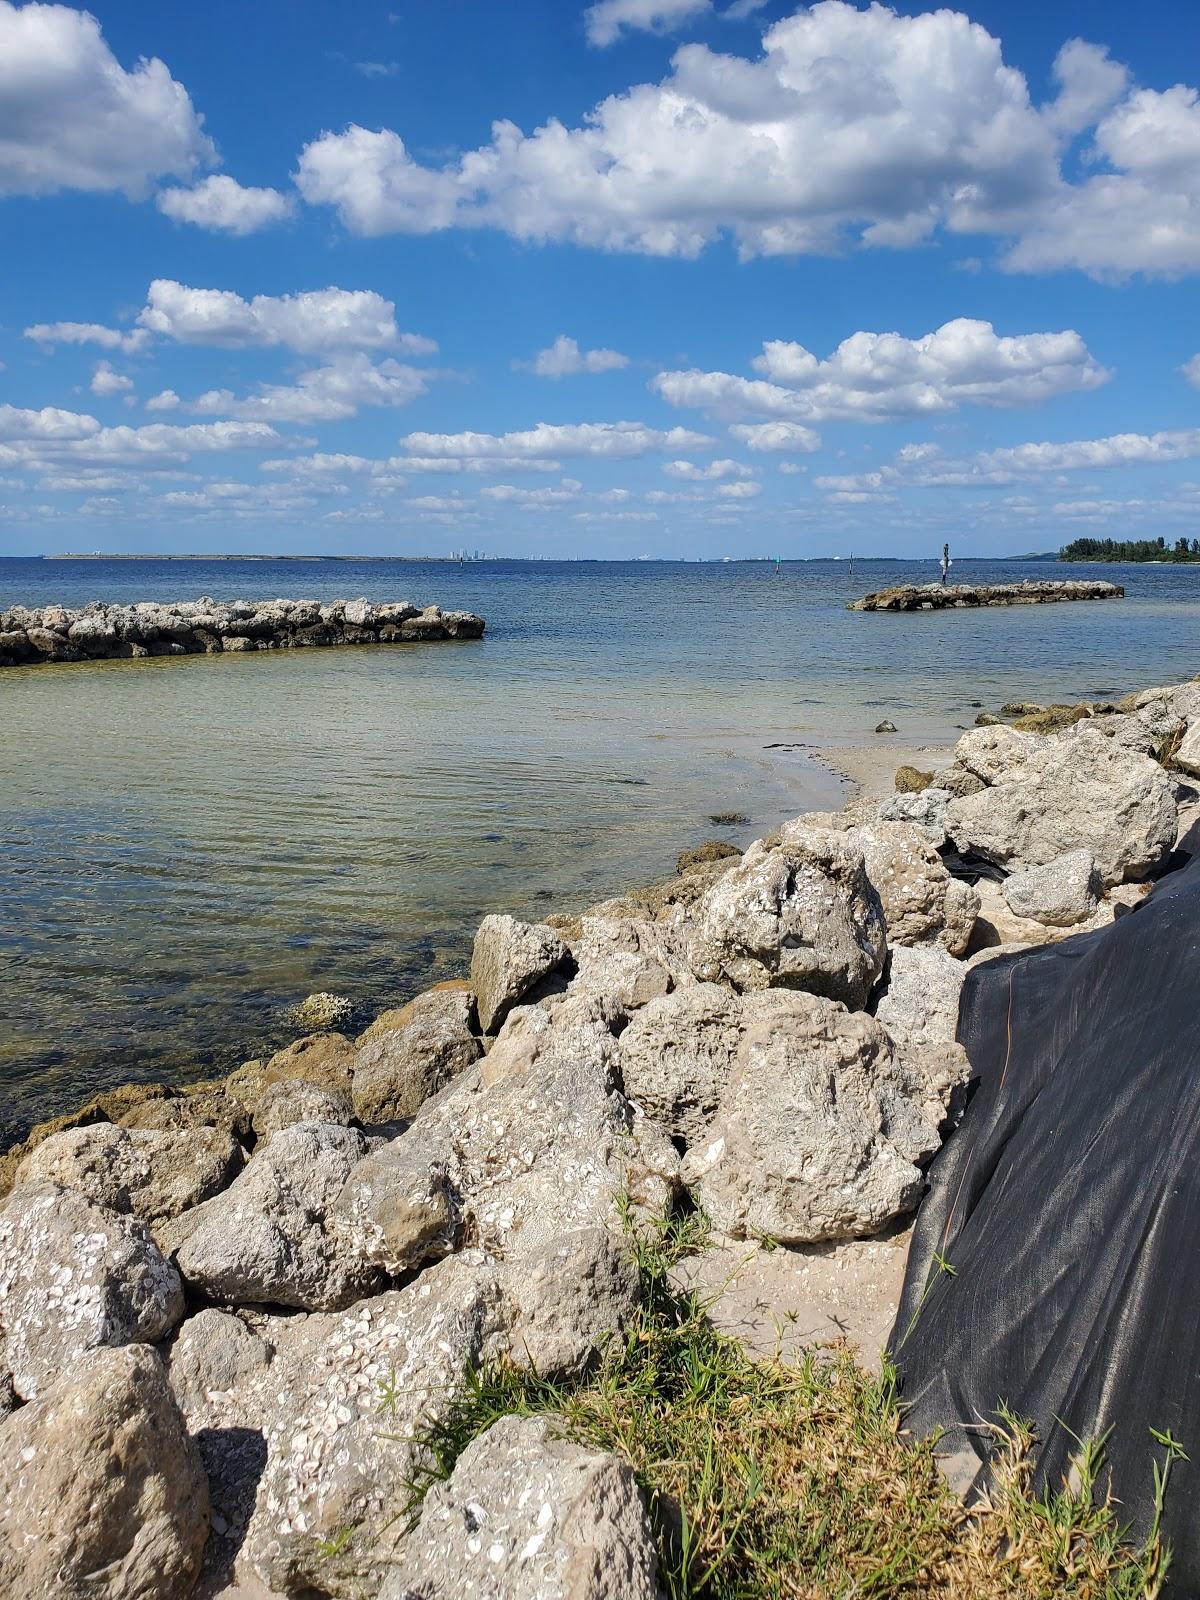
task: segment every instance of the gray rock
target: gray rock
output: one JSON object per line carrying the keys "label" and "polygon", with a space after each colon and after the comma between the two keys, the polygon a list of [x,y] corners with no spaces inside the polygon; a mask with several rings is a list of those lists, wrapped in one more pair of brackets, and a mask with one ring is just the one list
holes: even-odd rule
{"label": "gray rock", "polygon": [[[272,1056],[260,1074],[259,1092],[272,1082],[288,1080],[303,1080],[331,1090],[349,1092],[356,1051],[354,1043],[347,1036],[334,1032],[324,1032],[304,1036]],[[235,1089],[236,1074],[228,1081]]]}
{"label": "gray rock", "polygon": [[279,1081],[267,1086],[253,1111],[253,1129],[259,1141],[263,1142],[282,1129],[304,1121],[346,1126],[354,1119],[350,1095],[343,1088],[325,1087],[300,1079]]}
{"label": "gray rock", "polygon": [[956,762],[976,772],[985,785],[979,792],[954,799],[947,810],[947,826],[958,847],[1016,868],[1045,865],[1076,849],[1090,849],[1104,886],[1144,876],[1170,852],[1176,838],[1177,808],[1170,779],[1154,761],[1115,743],[1084,721],[1057,735],[1043,736],[1001,728],[967,732],[956,747]]}
{"label": "gray rock", "polygon": [[950,1108],[955,1091],[969,1081],[970,1067],[965,1051],[956,1041],[961,992],[967,970],[964,962],[954,959],[938,944],[908,948],[898,945],[889,952],[885,989],[874,1004],[875,1016],[890,1036],[896,1057],[927,1086],[928,1093],[921,1106],[927,1121],[936,1127]]}
{"label": "gray rock", "polygon": [[544,1247],[519,1251],[498,1269],[505,1302],[505,1329],[512,1361],[542,1374],[569,1374],[582,1370],[609,1341],[620,1336],[638,1306],[641,1285],[629,1241],[619,1236],[610,1226],[598,1225],[560,1232]]}
{"label": "gray rock", "polygon": [[498,1356],[503,1347],[500,1291],[493,1272],[476,1256],[464,1255],[431,1268],[409,1287],[365,1300],[340,1317],[315,1319],[318,1328],[280,1346],[264,1380],[267,1459],[241,1558],[263,1582],[286,1595],[313,1593],[348,1600],[376,1592],[405,1538],[403,1508],[411,1479],[426,1459],[417,1436],[445,1415],[454,1395],[461,1393],[470,1369]]}
{"label": "gray rock", "polygon": [[473,997],[469,991],[456,989],[429,991],[401,1009],[384,1013],[360,1039],[353,1071],[353,1102],[356,1116],[364,1123],[392,1122],[414,1116],[424,1101],[479,1058],[483,1048],[472,1031]]}
{"label": "gray rock", "polygon": [[580,937],[572,946],[579,973],[571,985],[574,991],[589,990],[613,1000],[628,1014],[684,983],[694,982],[687,964],[684,937],[674,924],[629,917],[583,916]]}
{"label": "gray rock", "polygon": [[1001,886],[1005,901],[1014,915],[1058,927],[1070,926],[1089,919],[1097,908],[1099,881],[1095,862],[1089,849],[1078,849],[1042,866],[1033,867],[1009,876]]}
{"label": "gray rock", "polygon": [[952,795],[945,789],[931,785],[922,791],[915,793],[898,793],[890,796],[880,804],[878,811],[879,820],[887,822],[905,822],[919,828],[936,850],[946,843],[946,812]]}
{"label": "gray rock", "polygon": [[231,1394],[265,1371],[272,1354],[271,1347],[234,1314],[209,1308],[183,1322],[170,1346],[169,1357],[169,1380],[178,1405],[193,1429],[209,1421]]}
{"label": "gray rock", "polygon": [[44,1140],[20,1163],[14,1183],[52,1183],[77,1190],[99,1205],[141,1217],[153,1226],[174,1217],[222,1190],[234,1179],[244,1163],[241,1148],[229,1133],[206,1125],[175,1131],[131,1130],[111,1124],[97,1124],[63,1131]]}
{"label": "gray rock", "polygon": [[191,1213],[189,1231],[175,1254],[183,1279],[216,1301],[233,1304],[278,1304],[316,1310],[337,1310],[378,1286],[378,1270],[340,1248],[326,1226],[326,1218],[352,1170],[367,1153],[361,1131],[326,1124],[302,1123],[275,1132],[231,1188]]}
{"label": "gray rock", "polygon": [[937,852],[922,830],[910,823],[880,822],[852,827],[844,836],[863,850],[868,877],[879,895],[885,919],[889,947],[939,941],[953,955],[961,955],[967,948],[979,909],[979,898],[973,887],[951,877]]}
{"label": "gray rock", "polygon": [[692,1144],[708,1126],[733,1067],[743,1032],[745,1001],[722,985],[699,983],[653,1001],[635,1015],[620,1037],[620,1061],[624,1092],[651,1118],[671,1134]]}
{"label": "gray rock", "polygon": [[838,834],[796,823],[787,824],[779,847],[752,844],[741,862],[710,888],[698,908],[690,946],[691,969],[702,982],[722,981],[741,991],[779,987],[803,989],[861,1008],[881,970],[886,952],[885,924],[878,895],[868,879],[862,850]]}
{"label": "gray rock", "polygon": [[145,1346],[95,1350],[80,1355],[71,1368],[38,1399],[20,1409],[0,1428],[0,1593],[23,1600],[168,1600],[192,1593],[209,1525],[207,1486],[198,1453],[186,1433],[159,1357]]}
{"label": "gray rock", "polygon": [[543,924],[525,924],[511,917],[494,915],[483,918],[475,938],[471,967],[471,983],[477,1000],[479,1023],[483,1033],[492,1034],[514,1006],[567,960],[567,949],[557,932]]}
{"label": "gray rock", "polygon": [[1193,777],[1200,777],[1200,717],[1188,727],[1173,760],[1179,768]]}
{"label": "gray rock", "polygon": [[184,1309],[179,1275],[154,1244],[144,1221],[93,1204],[77,1191],[49,1184],[27,1185],[12,1193],[0,1218],[0,1321],[15,1392],[24,1400],[34,1399],[62,1375],[69,1374],[83,1356],[94,1348],[160,1340],[176,1325]]}
{"label": "gray rock", "polygon": [[747,1028],[733,1073],[704,1140],[690,1149],[683,1163],[683,1178],[718,1230],[735,1238],[767,1237],[789,1245],[868,1235],[917,1204],[924,1184],[918,1164],[934,1152],[940,1142],[936,1126],[927,1119],[928,1084],[896,1055],[885,1031],[875,1019],[814,995],[773,992]]}
{"label": "gray rock", "polygon": [[631,1468],[618,1457],[559,1438],[563,1425],[558,1419],[506,1416],[466,1448],[448,1481],[430,1489],[398,1569],[387,1579],[379,1600],[454,1600],[469,1593],[476,1600],[659,1600],[656,1550],[646,1512]]}

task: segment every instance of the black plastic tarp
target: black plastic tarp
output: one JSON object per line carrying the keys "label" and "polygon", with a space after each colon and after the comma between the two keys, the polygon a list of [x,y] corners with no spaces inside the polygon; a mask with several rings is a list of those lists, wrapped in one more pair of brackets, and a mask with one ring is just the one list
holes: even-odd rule
{"label": "black plastic tarp", "polygon": [[990,1437],[978,1423],[995,1418],[1000,1401],[1037,1427],[1039,1483],[1058,1484],[1081,1440],[1107,1435],[1106,1462],[1126,1519],[1144,1536],[1153,1512],[1152,1462],[1165,1456],[1149,1430],[1169,1430],[1193,1458],[1173,1466],[1164,1527],[1174,1551],[1172,1593],[1200,1595],[1200,855],[1200,829],[1185,841],[1191,859],[1156,885],[1147,900],[1103,931],[981,965],[967,977],[958,1030],[978,1082],[963,1119],[930,1168],[930,1190],[919,1212],[892,1347],[913,1432],[945,1431],[944,1452],[977,1457],[983,1482]]}

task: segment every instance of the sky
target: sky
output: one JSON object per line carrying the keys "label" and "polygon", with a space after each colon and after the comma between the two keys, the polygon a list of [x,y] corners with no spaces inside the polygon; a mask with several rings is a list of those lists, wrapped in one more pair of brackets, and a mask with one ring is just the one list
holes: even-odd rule
{"label": "sky", "polygon": [[641,557],[880,555],[988,555],[1053,550],[1074,537],[1200,537],[1200,95],[1200,9],[1193,0],[979,1],[970,11],[832,0],[383,0],[206,0],[205,6],[99,2],[92,11],[0,0],[0,555],[88,551]]}

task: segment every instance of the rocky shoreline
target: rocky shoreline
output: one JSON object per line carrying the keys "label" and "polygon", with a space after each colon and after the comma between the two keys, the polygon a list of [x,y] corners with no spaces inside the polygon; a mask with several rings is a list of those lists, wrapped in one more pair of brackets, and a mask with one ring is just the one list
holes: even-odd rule
{"label": "rocky shoreline", "polygon": [[234,601],[225,603],[202,597],[198,602],[117,604],[93,603],[81,609],[14,607],[0,613],[0,667],[62,662],[241,652],[276,649],[482,638],[485,620],[464,610],[445,612],[435,605],[422,608],[407,602],[374,603],[364,598],[322,604],[315,600]]}
{"label": "rocky shoreline", "polygon": [[182,1090],[131,1086],[36,1130],[0,1167],[0,1593],[176,1600],[217,1595],[407,1599],[475,1593],[529,1600],[549,1594],[648,1600],[658,1593],[657,1552],[638,1485],[621,1457],[566,1440],[537,1420],[505,1415],[468,1445],[448,1479],[407,1516],[412,1482],[430,1470],[426,1441],[489,1363],[560,1380],[582,1372],[632,1327],[641,1287],[629,1242],[687,1208],[709,1218],[716,1252],[770,1249],[774,1258],[854,1259],[909,1218],[923,1196],[923,1170],[959,1116],[969,1065],[955,1037],[960,989],[972,964],[1103,926],[1138,904],[1200,809],[1200,681],[1063,712],[1041,731],[1002,720],[969,730],[935,771],[901,768],[895,793],[796,818],[743,852],[717,841],[683,854],[674,878],[535,925],[491,915],[478,927],[470,972],[380,1016],[356,1038],[337,1031],[338,1009],[309,1008],[311,1033],[220,1080]]}
{"label": "rocky shoreline", "polygon": [[862,612],[904,612],[1105,600],[1124,598],[1124,586],[1097,580],[1025,580],[1009,584],[900,585],[873,592],[847,605],[848,610]]}

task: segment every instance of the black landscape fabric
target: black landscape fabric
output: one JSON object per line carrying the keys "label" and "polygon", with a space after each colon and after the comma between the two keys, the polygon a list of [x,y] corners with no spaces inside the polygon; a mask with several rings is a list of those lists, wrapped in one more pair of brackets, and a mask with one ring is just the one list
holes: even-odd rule
{"label": "black landscape fabric", "polygon": [[1200,832],[1197,826],[1184,843],[1190,859],[1158,883],[1147,900],[1103,931],[982,965],[967,977],[958,1028],[978,1084],[962,1122],[930,1167],[930,1190],[919,1213],[892,1345],[913,1432],[946,1431],[941,1449],[983,1472],[989,1437],[979,1423],[995,1419],[1000,1401],[1036,1426],[1039,1439],[1038,1482],[1058,1486],[1080,1439],[1106,1437],[1112,1486],[1136,1535],[1145,1536],[1153,1513],[1153,1461],[1166,1455],[1150,1432],[1170,1430],[1192,1457],[1173,1466],[1164,1527],[1174,1551],[1171,1593],[1200,1595],[1200,925]]}

